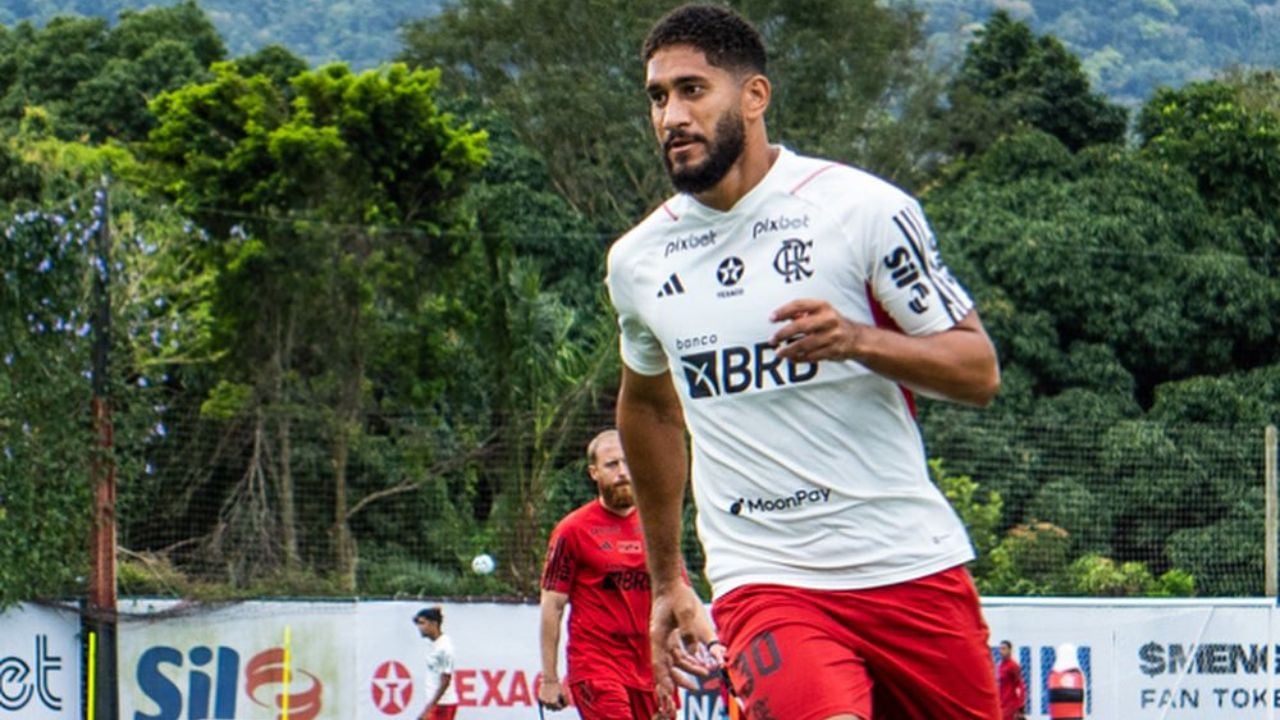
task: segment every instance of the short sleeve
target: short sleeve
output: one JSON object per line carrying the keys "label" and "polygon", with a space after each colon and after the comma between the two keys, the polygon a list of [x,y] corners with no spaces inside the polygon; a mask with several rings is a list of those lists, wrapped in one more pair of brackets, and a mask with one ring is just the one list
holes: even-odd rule
{"label": "short sleeve", "polygon": [[896,210],[892,209],[869,225],[871,247],[874,251],[870,276],[871,288],[875,298],[903,331],[910,335],[924,335],[947,330],[962,320],[974,306],[970,296],[951,274],[942,259],[936,239],[918,203],[908,198]]}
{"label": "short sleeve", "polygon": [[666,354],[660,342],[640,315],[638,305],[635,300],[635,283],[631,269],[623,256],[616,248],[610,252],[608,272],[606,281],[611,301],[616,313],[620,332],[620,350],[621,358],[627,367],[643,375],[658,375],[669,370]]}
{"label": "short sleeve", "polygon": [[540,587],[545,590],[569,594],[573,584],[576,566],[575,555],[565,527],[557,527],[550,539]]}

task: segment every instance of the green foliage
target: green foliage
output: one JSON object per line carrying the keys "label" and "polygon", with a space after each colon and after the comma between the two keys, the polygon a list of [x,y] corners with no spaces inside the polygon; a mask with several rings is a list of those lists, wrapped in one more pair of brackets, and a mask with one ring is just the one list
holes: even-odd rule
{"label": "green foliage", "polygon": [[1197,578],[1197,589],[1205,595],[1217,596],[1258,595],[1266,589],[1257,584],[1257,579],[1262,578],[1265,554],[1262,517],[1263,503],[1259,487],[1219,514],[1211,524],[1177,531],[1169,542],[1169,554],[1176,566],[1184,569]]}
{"label": "green foliage", "polygon": [[1127,120],[1125,110],[1091,91],[1089,82],[1076,57],[1068,52],[1058,40],[1050,36],[1035,37],[1027,25],[1013,20],[1006,12],[998,11],[987,20],[976,41],[968,46],[960,67],[950,85],[948,122],[952,151],[965,157],[986,150],[999,135],[1021,128],[1034,128],[1054,136],[1072,153],[1090,145],[1122,142]]}
{"label": "green foliage", "polygon": [[[638,39],[669,2],[602,8],[474,0],[406,27],[404,57],[431,69],[313,69],[279,44],[229,62],[209,22],[274,13],[278,6],[201,11],[192,3],[135,13],[113,5],[103,17],[0,28],[0,192],[6,236],[0,262],[0,602],[80,593],[85,571],[92,441],[86,379],[93,266],[86,241],[103,211],[88,189],[111,177],[113,345],[111,354],[124,592],[212,598],[340,593],[392,596],[534,594],[548,528],[593,494],[582,467],[582,446],[607,424],[617,365],[615,329],[599,288],[606,242],[667,191],[645,116]],[[974,573],[983,592],[1117,595],[1255,594],[1261,573],[1260,429],[1280,408],[1275,125],[1280,99],[1273,74],[1240,74],[1161,93],[1142,111],[1139,152],[1115,144],[1117,109],[1090,92],[1085,72],[1115,72],[1096,54],[1082,66],[1055,40],[998,14],[971,48],[944,115],[966,157],[934,182],[925,200],[950,264],[974,294],[1003,360],[1003,394],[978,422],[972,409],[924,402],[921,417],[938,481],[979,549]],[[800,4],[745,0],[738,5],[766,29],[777,96],[769,123],[776,140],[871,167],[910,186],[928,178],[939,142],[934,123],[939,80],[918,62],[920,18],[867,1]],[[1154,39],[1202,8],[1173,0],[1130,7]],[[478,578],[466,566],[480,550],[498,557],[498,573]],[[687,532],[686,562],[701,591],[701,552]]]}
{"label": "green foliage", "polygon": [[130,235],[115,236],[109,265],[112,339],[108,352],[109,375],[100,379],[114,401],[109,404],[115,439],[113,451],[99,450],[91,419],[90,348],[96,337],[91,318],[99,302],[94,293],[96,243],[108,217],[126,227],[136,219],[161,217],[164,213],[120,187],[108,212],[104,190],[60,197],[69,187],[93,187],[108,161],[119,152],[68,149],[56,141],[44,140],[29,146],[11,140],[0,153],[9,165],[11,178],[20,178],[22,193],[0,211],[6,239],[0,246],[0,412],[0,550],[0,607],[25,599],[56,597],[82,591],[88,568],[88,537],[94,468],[113,468],[119,478],[141,472],[138,449],[157,428],[153,393],[128,381],[136,367],[134,338],[145,335],[152,317],[148,307],[135,302],[144,284],[133,272],[143,257],[157,250],[138,245]]}
{"label": "green foliage", "polygon": [[1075,480],[1048,481],[1042,485],[1027,510],[1030,516],[1040,518],[1066,530],[1072,539],[1072,552],[1078,554],[1084,552],[1109,553],[1109,532],[1113,525],[1110,508],[1103,499],[1097,496],[1080,482]]}
{"label": "green foliage", "polygon": [[1195,582],[1192,574],[1176,569],[1168,571],[1158,578],[1154,577],[1146,566],[1137,562],[1117,563],[1109,558],[1090,554],[1078,558],[1066,571],[1064,594],[1094,597],[1189,597],[1195,595]]}
{"label": "green foliage", "polygon": [[977,555],[973,570],[975,574],[984,574],[991,565],[990,553],[996,547],[1002,520],[1003,500],[998,493],[987,491],[985,502],[978,497],[979,484],[967,475],[953,475],[946,472],[941,458],[934,458],[928,461],[931,476],[957,513],[966,528]]}
{"label": "green foliage", "polygon": [[27,22],[17,26],[0,46],[0,121],[14,127],[30,106],[43,106],[54,116],[56,133],[63,139],[88,138],[96,142],[108,138],[136,140],[144,138],[153,125],[145,103],[149,98],[205,76],[207,66],[226,54],[220,37],[195,3],[189,0],[170,7],[123,13],[114,28],[103,18],[58,17],[39,29]]}
{"label": "green foliage", "polygon": [[887,8],[884,3],[867,0],[823,0],[801,3],[778,0],[745,0],[734,4],[762,30],[769,53],[769,71],[774,93],[768,121],[771,138],[807,154],[828,157],[867,169],[905,187],[919,186],[932,173],[937,151],[934,123],[944,79],[932,72],[922,57],[922,15],[912,11]]}
{"label": "green foliage", "polygon": [[[464,0],[437,15],[405,25],[401,58],[417,66],[443,68],[448,86],[490,104],[509,119],[522,143],[539,151],[557,190],[579,212],[612,234],[623,230],[670,192],[655,146],[642,87],[644,69],[638,51],[650,24],[675,4],[669,0],[613,1],[589,6],[540,0]],[[770,73],[775,81],[775,100],[769,121],[775,139],[807,152],[819,152],[867,166],[907,183],[915,181],[927,155],[921,123],[936,99],[936,89],[915,54],[916,16],[886,10],[871,0],[830,0],[802,5],[763,1],[738,3],[739,9],[763,27],[774,52]]]}
{"label": "green foliage", "polygon": [[[385,397],[435,401],[443,390],[438,381],[453,351],[446,340],[457,307],[448,295],[448,271],[463,261],[467,250],[446,240],[464,221],[454,204],[487,157],[484,135],[438,109],[436,101],[439,73],[393,66],[357,74],[338,64],[294,75],[289,93],[268,75],[245,76],[239,63],[215,63],[213,80],[160,96],[153,104],[158,123],[147,148],[165,170],[157,175],[165,190],[206,229],[214,241],[205,244],[201,261],[217,280],[210,293],[211,347],[217,373],[235,386],[253,388],[253,404],[244,414],[275,438],[278,478],[278,514],[246,513],[239,532],[254,533],[262,522],[285,527],[282,553],[287,564],[298,563],[295,513],[309,510],[293,503],[294,453],[290,432],[294,404],[323,408],[320,416],[329,429],[328,452],[335,469],[332,514],[338,536],[332,548],[335,571],[353,587],[356,554],[349,526],[362,494],[390,490],[394,495],[413,488],[379,472],[371,487],[349,488],[347,474],[350,455],[373,450],[364,441],[364,417]],[[243,66],[277,74],[290,63],[278,53]],[[394,347],[396,355],[372,351]]]}
{"label": "green foliage", "polygon": [[926,15],[931,45],[942,58],[960,57],[974,27],[987,20],[994,6],[1005,9],[1010,15],[1031,25],[1037,33],[1054,36],[1079,59],[1095,88],[1126,107],[1137,107],[1160,86],[1177,87],[1190,80],[1209,77],[1233,66],[1265,67],[1274,65],[1274,52],[1280,30],[1272,20],[1273,4],[1262,0],[1128,0],[1082,3],[1075,0],[1025,0],[1021,2],[994,3],[989,0],[892,0],[892,4],[916,7]]}
{"label": "green foliage", "polygon": [[992,553],[992,570],[986,577],[974,577],[979,589],[983,594],[1006,595],[1029,595],[1052,594],[1058,584],[1057,579],[1070,562],[1070,538],[1066,531],[1049,523],[1036,522],[1030,524],[1014,526]]}
{"label": "green foliage", "polygon": [[[372,68],[390,59],[396,51],[395,32],[401,22],[438,13],[439,0],[350,0],[320,3],[315,0],[276,0],[272,2],[248,3],[237,0],[203,0],[200,4],[217,30],[226,40],[230,52],[236,56],[254,53],[269,45],[281,45],[303,57],[313,66],[341,60],[360,70]],[[42,26],[59,16],[115,18],[136,10],[172,5],[174,0],[25,0],[0,7],[0,24],[12,24],[25,20]]]}
{"label": "green foliage", "polygon": [[[1196,178],[1200,192],[1210,205],[1229,215],[1249,212],[1275,225],[1280,218],[1280,76],[1269,70],[1237,78],[1236,83],[1212,82],[1191,83],[1179,90],[1161,89],[1142,109],[1137,126],[1145,152],[1162,162],[1185,169]],[[1277,244],[1273,238],[1268,247],[1262,248],[1264,260],[1277,257]]]}
{"label": "green foliage", "polygon": [[1192,179],[1144,156],[1108,148],[1092,149],[1072,158],[1059,154],[1053,163],[1025,161],[1045,154],[1057,141],[1034,132],[999,142],[974,167],[974,174],[928,198],[930,215],[959,250],[958,269],[981,298],[991,289],[995,311],[984,316],[998,341],[1004,365],[1025,365],[1036,379],[1036,393],[1048,396],[1085,382],[1122,400],[1121,392],[1147,406],[1157,385],[1172,380],[1270,364],[1280,344],[1273,318],[1280,309],[1280,288],[1268,278],[1272,271],[1243,254],[1238,228],[1251,222],[1244,218],[1226,220],[1205,206]]}

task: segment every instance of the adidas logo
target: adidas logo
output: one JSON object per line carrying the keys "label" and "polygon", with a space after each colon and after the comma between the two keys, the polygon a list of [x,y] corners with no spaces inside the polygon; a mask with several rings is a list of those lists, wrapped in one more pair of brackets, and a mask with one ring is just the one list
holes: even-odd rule
{"label": "adidas logo", "polygon": [[673,273],[663,285],[656,295],[659,298],[682,294],[686,291],[677,274]]}

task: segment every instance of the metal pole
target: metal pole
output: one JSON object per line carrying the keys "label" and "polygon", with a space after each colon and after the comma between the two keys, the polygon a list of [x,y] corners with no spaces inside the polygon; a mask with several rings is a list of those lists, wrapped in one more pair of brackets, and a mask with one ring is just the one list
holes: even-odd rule
{"label": "metal pole", "polygon": [[94,661],[93,696],[85,698],[89,714],[103,720],[117,720],[116,616],[117,602],[116,575],[116,482],[113,455],[113,428],[110,399],[109,358],[111,343],[111,314],[110,295],[111,249],[108,180],[104,177],[94,205],[94,219],[98,226],[93,252],[95,301],[93,325],[92,369],[92,411],[96,445],[91,467],[94,496],[94,516],[90,542],[91,558],[87,621],[87,630],[97,638]]}
{"label": "metal pole", "polygon": [[1264,508],[1265,518],[1264,525],[1265,539],[1264,543],[1265,553],[1265,595],[1273,598],[1277,597],[1277,551],[1279,538],[1277,537],[1278,523],[1277,490],[1277,429],[1275,425],[1268,425],[1265,430],[1265,497]]}

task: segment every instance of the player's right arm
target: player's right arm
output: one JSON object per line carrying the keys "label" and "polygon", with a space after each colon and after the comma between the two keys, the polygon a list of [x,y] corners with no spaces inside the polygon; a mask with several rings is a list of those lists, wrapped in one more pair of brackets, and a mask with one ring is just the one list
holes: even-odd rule
{"label": "player's right arm", "polygon": [[540,602],[540,646],[542,666],[542,673],[538,691],[538,700],[544,706],[554,711],[566,707],[566,695],[558,671],[558,658],[563,614],[569,600],[569,595],[557,591],[544,589],[541,593]]}
{"label": "player's right arm", "polygon": [[706,668],[696,654],[714,639],[714,632],[701,601],[689,585],[681,556],[682,510],[688,471],[683,414],[669,373],[647,376],[624,366],[622,383],[617,406],[617,422],[632,475],[638,509],[645,537],[648,566],[652,584],[653,605],[650,620],[652,658],[661,711],[668,717],[674,713],[675,684],[681,683],[677,668],[702,672]]}
{"label": "player's right arm", "polygon": [[669,371],[655,376],[644,375],[624,366],[620,393],[617,405],[617,423],[632,477],[646,543],[649,570],[655,593],[684,584],[681,553],[682,509],[687,476],[687,453],[685,447],[683,417]]}

